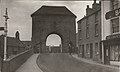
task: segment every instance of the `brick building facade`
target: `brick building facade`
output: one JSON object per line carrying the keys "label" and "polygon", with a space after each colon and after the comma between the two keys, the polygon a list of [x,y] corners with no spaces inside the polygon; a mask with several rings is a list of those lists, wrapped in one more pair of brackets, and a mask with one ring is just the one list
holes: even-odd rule
{"label": "brick building facade", "polygon": [[92,59],[96,61],[101,62],[102,49],[101,46],[101,5],[100,1],[99,3],[96,3],[96,0],[94,0],[94,3],[92,4],[92,8],[88,8],[90,7],[87,5],[86,12],[86,16],[85,16],[77,22],[78,24],[78,48],[79,50],[78,55],[81,57],[89,59]]}

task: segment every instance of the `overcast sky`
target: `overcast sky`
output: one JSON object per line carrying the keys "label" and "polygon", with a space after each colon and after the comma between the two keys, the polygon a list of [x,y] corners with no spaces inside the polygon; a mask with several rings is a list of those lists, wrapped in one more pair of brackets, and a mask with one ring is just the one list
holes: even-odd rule
{"label": "overcast sky", "polygon": [[[4,20],[3,16],[5,12],[5,11],[6,6],[8,8],[8,12],[10,19],[8,21],[8,36],[12,36],[11,37],[15,36],[15,32],[18,30],[20,33],[20,39],[23,40],[31,40],[32,26],[31,28],[32,24],[32,20],[30,16],[32,13],[39,9],[42,5],[57,6],[65,6],[77,16],[76,22],[77,21],[83,17],[84,17],[86,8],[86,5],[89,5],[91,8],[92,6],[93,1],[48,1],[32,0],[1,0],[0,9],[0,26],[4,26]],[[0,32],[0,34],[2,34],[5,32]]]}

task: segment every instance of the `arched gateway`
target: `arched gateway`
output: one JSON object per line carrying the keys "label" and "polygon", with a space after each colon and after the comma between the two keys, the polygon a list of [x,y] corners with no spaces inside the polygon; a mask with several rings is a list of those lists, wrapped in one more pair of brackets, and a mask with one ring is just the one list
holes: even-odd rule
{"label": "arched gateway", "polygon": [[56,34],[60,36],[62,40],[62,52],[64,53],[69,51],[69,43],[71,42],[73,44],[73,48],[76,48],[76,26],[75,22],[76,24],[75,18],[76,20],[76,16],[69,10],[64,6],[43,6],[31,15],[32,19],[32,42],[34,43],[32,43],[34,47],[34,51],[36,52],[38,47],[40,51],[41,52],[46,52],[46,41],[47,37],[51,34]]}

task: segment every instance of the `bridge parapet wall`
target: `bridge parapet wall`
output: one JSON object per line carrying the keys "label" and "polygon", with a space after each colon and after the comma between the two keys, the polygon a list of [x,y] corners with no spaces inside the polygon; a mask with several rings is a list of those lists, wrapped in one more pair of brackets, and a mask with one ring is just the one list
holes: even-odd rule
{"label": "bridge parapet wall", "polygon": [[25,51],[17,55],[15,55],[15,56],[10,58],[5,61],[3,61],[3,63],[2,72],[13,72],[19,68],[33,53],[33,49],[31,49],[26,51]]}

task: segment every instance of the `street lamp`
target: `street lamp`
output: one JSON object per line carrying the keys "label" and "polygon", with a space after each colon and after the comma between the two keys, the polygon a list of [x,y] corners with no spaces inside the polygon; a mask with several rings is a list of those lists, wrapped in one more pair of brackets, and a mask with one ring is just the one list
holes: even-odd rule
{"label": "street lamp", "polygon": [[6,9],[5,15],[2,16],[5,17],[5,21],[4,34],[4,61],[6,61],[7,57],[7,20],[9,19],[8,15],[7,8]]}

